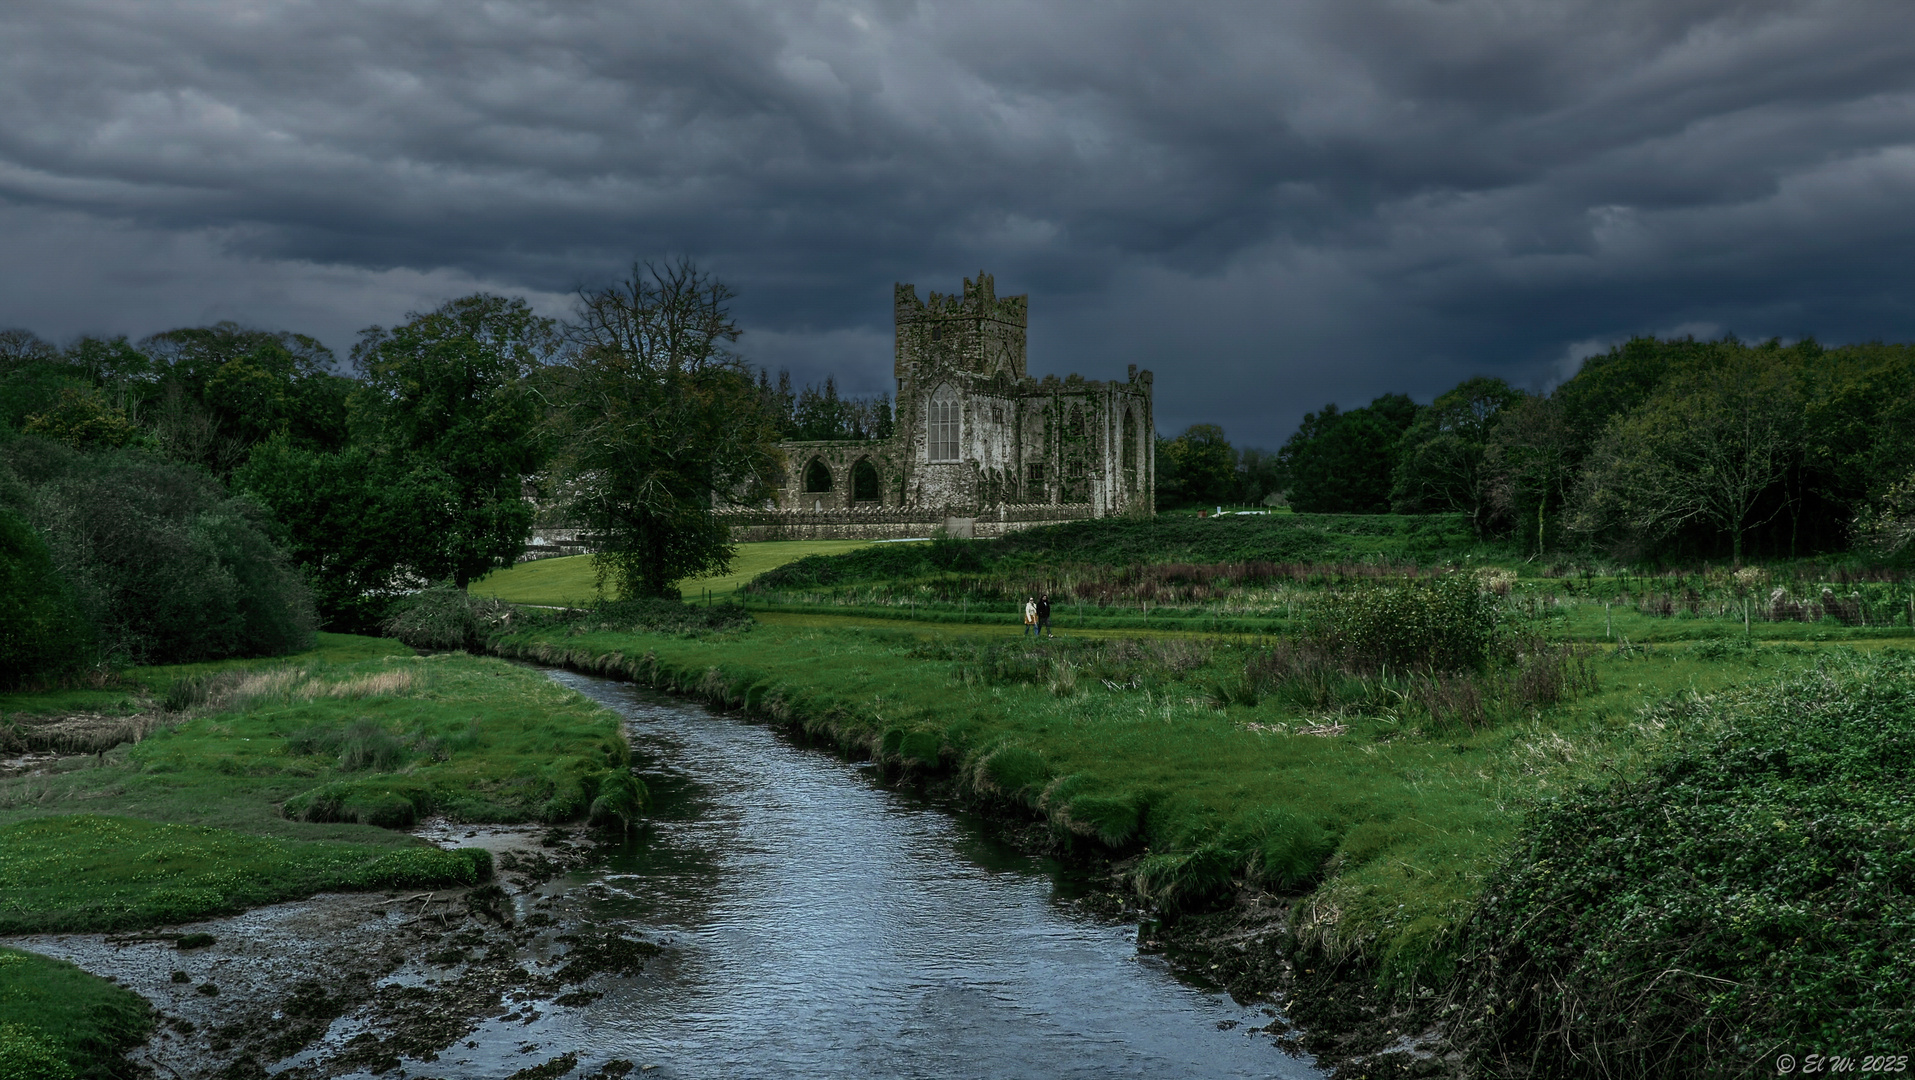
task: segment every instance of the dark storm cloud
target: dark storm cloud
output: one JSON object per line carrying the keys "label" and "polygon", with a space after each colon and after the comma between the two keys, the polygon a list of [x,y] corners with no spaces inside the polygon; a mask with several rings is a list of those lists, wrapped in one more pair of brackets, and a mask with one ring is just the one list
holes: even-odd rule
{"label": "dark storm cloud", "polygon": [[0,245],[0,320],[63,335],[87,329],[140,333],[219,316],[310,330],[343,347],[354,329],[477,287],[525,292],[556,314],[572,286],[598,280],[635,256],[690,252],[738,286],[752,356],[873,392],[888,378],[890,281],[948,292],[981,266],[1033,300],[1033,368],[1110,376],[1132,361],[1157,368],[1162,428],[1214,418],[1248,441],[1276,441],[1304,409],[1401,388],[1425,397],[1479,370],[1540,386],[1587,351],[1639,331],[1915,338],[1906,254],[1915,229],[1915,13],[1898,3],[1531,3],[1065,4],[435,3],[63,3],[0,8]]}

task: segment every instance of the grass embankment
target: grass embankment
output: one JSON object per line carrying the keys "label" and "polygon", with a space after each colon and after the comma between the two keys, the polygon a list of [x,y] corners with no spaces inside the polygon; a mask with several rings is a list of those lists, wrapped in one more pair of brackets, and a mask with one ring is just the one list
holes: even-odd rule
{"label": "grass embankment", "polygon": [[1139,892],[1168,908],[1201,906],[1246,879],[1316,893],[1315,915],[1301,928],[1317,947],[1338,955],[1371,957],[1392,980],[1426,980],[1441,973],[1484,879],[1515,836],[1522,805],[1535,796],[1561,792],[1644,749],[1634,716],[1640,703],[1682,689],[1709,690],[1813,662],[1804,650],[1757,648],[1731,658],[1691,647],[1639,650],[1591,659],[1601,689],[1575,701],[1476,728],[1435,723],[1406,700],[1400,708],[1342,708],[1280,689],[1261,696],[1241,685],[1255,646],[1181,639],[1032,643],[944,638],[928,642],[890,630],[763,627],[700,637],[543,631],[506,636],[496,646],[507,655],[621,676],[759,712],[899,768],[949,772],[967,792],[1041,813],[1063,836],[1145,856],[1134,875]]}
{"label": "grass embankment", "polygon": [[[491,574],[469,587],[473,593],[514,603],[549,606],[581,606],[591,603],[597,595],[598,583],[592,557],[583,555],[528,561]],[[871,546],[870,540],[817,540],[813,541],[773,541],[739,544],[730,568],[724,575],[680,581],[680,594],[687,600],[721,600],[731,597],[741,586],[763,573],[790,562],[815,555],[835,555]]]}
{"label": "grass embankment", "polygon": [[[535,673],[499,660],[460,655],[416,656],[398,642],[324,635],[320,649],[293,658],[129,671],[122,687],[0,698],[10,716],[76,703],[99,713],[147,710],[151,735],[99,755],[62,759],[50,773],[0,779],[0,933],[140,930],[328,891],[391,887],[448,887],[482,881],[491,868],[484,851],[445,851],[394,830],[430,813],[470,822],[558,821],[630,814],[644,795],[626,769],[628,749],[616,717]],[[60,1047],[76,1070],[104,1068],[95,1043],[69,1041],[64,989],[36,993],[12,1023]]]}

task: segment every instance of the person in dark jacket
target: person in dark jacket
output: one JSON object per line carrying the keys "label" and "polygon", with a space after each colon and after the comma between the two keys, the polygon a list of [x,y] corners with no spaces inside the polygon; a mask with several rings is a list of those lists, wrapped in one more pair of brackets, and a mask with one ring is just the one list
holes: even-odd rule
{"label": "person in dark jacket", "polygon": [[1037,605],[1037,619],[1039,636],[1054,636],[1050,628],[1051,606],[1048,593],[1039,597]]}

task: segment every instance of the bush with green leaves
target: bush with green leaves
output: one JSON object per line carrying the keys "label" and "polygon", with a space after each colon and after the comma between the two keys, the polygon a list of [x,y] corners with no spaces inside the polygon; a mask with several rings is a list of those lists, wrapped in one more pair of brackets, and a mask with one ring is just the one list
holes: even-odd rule
{"label": "bush with green leaves", "polygon": [[481,651],[490,634],[508,623],[514,613],[511,605],[495,599],[475,595],[446,583],[422,590],[399,602],[383,627],[386,634],[418,649],[441,651],[462,650]]}
{"label": "bush with green leaves", "polygon": [[1481,670],[1491,658],[1501,618],[1494,597],[1482,590],[1472,575],[1456,572],[1425,579],[1347,588],[1325,594],[1310,614],[1304,637],[1320,651],[1339,656],[1345,669],[1368,672],[1390,669],[1401,672],[1446,673]]}
{"label": "bush with green leaves", "polygon": [[131,450],[85,453],[29,436],[0,442],[0,465],[20,480],[22,511],[44,536],[55,566],[69,583],[101,649],[107,656],[137,663],[189,662],[237,656],[280,655],[310,646],[315,625],[309,588],[265,535],[263,513],[250,501],[232,497],[205,474]]}
{"label": "bush with green leaves", "polygon": [[1591,787],[1538,807],[1512,859],[1490,880],[1469,932],[1457,1014],[1477,1052],[1476,1075],[1655,1077],[1765,1070],[1776,1053],[1865,1054],[1915,1041],[1907,988],[1915,979],[1915,905],[1915,785],[1906,766],[1915,747],[1915,658],[1902,654],[1826,662],[1806,674],[1748,689],[1671,701],[1646,717],[1661,730],[1684,732],[1672,753],[1641,775]]}

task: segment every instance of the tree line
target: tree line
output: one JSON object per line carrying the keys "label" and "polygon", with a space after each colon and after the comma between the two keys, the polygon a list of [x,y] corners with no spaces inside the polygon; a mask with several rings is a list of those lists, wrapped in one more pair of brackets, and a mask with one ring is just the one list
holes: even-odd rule
{"label": "tree line", "polygon": [[1313,513],[1465,513],[1480,537],[1506,537],[1526,551],[1599,550],[1625,558],[1790,557],[1862,547],[1879,556],[1908,557],[1915,527],[1915,346],[1873,343],[1827,348],[1814,341],[1746,343],[1730,336],[1710,341],[1640,337],[1584,360],[1575,376],[1546,393],[1525,393],[1494,377],[1471,377],[1424,406],[1394,392],[1347,412],[1331,404],[1309,414],[1277,453],[1233,449],[1216,425],[1198,425],[1158,444],[1159,506],[1270,502]]}
{"label": "tree line", "polygon": [[71,659],[160,662],[287,651],[314,629],[376,631],[399,599],[432,582],[463,586],[521,556],[541,505],[596,535],[606,584],[627,596],[674,596],[674,582],[722,568],[733,548],[713,504],[757,502],[781,468],[776,442],[789,437],[881,437],[890,424],[889,403],[839,399],[834,385],[791,392],[789,377],[753,373],[737,353],[731,290],[689,261],[639,265],[610,285],[581,291],[570,319],[540,317],[521,299],[477,293],[360,333],[345,364],[314,338],[227,323],[168,331],[137,341],[83,337],[61,349],[25,331],[0,332],[0,635],[0,681],[17,680]]}

